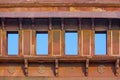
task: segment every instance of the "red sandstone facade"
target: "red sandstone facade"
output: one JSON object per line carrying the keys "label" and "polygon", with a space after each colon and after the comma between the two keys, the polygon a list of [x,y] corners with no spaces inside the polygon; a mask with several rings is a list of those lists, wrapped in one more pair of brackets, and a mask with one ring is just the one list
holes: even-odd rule
{"label": "red sandstone facade", "polygon": [[[120,38],[120,0],[48,0],[11,0],[0,0],[0,80],[37,80],[120,80]],[[74,56],[65,56],[65,31],[74,31],[78,32],[78,55]],[[102,56],[95,55],[95,43],[94,39],[95,35],[95,31],[106,31],[107,35],[107,54]],[[49,39],[48,47],[49,45],[48,51],[48,55],[44,56],[43,55],[39,56],[36,53],[36,31],[43,32],[48,32],[48,41]],[[7,35],[8,30],[10,32],[19,32],[19,54],[16,56],[9,56],[7,52]]]}

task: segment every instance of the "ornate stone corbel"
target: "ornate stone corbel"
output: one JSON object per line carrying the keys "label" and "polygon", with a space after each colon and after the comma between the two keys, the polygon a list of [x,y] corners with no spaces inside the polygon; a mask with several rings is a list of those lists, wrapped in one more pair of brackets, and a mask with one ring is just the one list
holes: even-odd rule
{"label": "ornate stone corbel", "polygon": [[119,66],[120,60],[118,59],[117,58],[115,67],[116,71],[116,76],[119,76]]}
{"label": "ornate stone corbel", "polygon": [[34,18],[31,18],[32,24],[32,28],[34,28],[34,22],[35,22]]}
{"label": "ornate stone corbel", "polygon": [[19,18],[19,28],[21,31],[22,27],[22,18]]}
{"label": "ornate stone corbel", "polygon": [[92,30],[96,29],[95,28],[95,24],[94,21],[95,21],[93,17],[92,19]]}
{"label": "ornate stone corbel", "polygon": [[58,59],[56,59],[55,62],[55,76],[58,76]]}
{"label": "ornate stone corbel", "polygon": [[53,29],[52,28],[52,20],[53,19],[49,18],[49,30]]}
{"label": "ornate stone corbel", "polygon": [[81,25],[82,19],[79,18],[78,21],[79,25],[78,26],[78,30],[82,29],[81,28],[82,23]]}
{"label": "ornate stone corbel", "polygon": [[108,24],[108,29],[111,29],[112,20],[110,19],[108,19],[109,25]]}
{"label": "ornate stone corbel", "polygon": [[61,25],[63,31],[64,29],[64,20],[65,19],[61,18]]}
{"label": "ornate stone corbel", "polygon": [[2,29],[5,29],[5,18],[3,18],[1,19]]}
{"label": "ornate stone corbel", "polygon": [[88,71],[89,63],[89,59],[86,59],[86,68],[85,66],[86,70],[85,75],[88,76]]}
{"label": "ornate stone corbel", "polygon": [[28,60],[26,59],[24,59],[24,66],[25,76],[28,76]]}

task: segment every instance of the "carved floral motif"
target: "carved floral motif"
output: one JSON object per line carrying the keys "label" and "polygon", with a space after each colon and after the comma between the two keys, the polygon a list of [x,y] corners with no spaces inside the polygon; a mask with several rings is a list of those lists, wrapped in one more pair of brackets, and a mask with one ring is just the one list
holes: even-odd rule
{"label": "carved floral motif", "polygon": [[98,71],[101,75],[102,74],[105,72],[105,66],[103,65],[99,65],[98,67]]}
{"label": "carved floral motif", "polygon": [[45,73],[45,66],[43,65],[39,65],[39,70],[37,71],[41,74]]}
{"label": "carved floral motif", "polygon": [[15,72],[16,71],[14,66],[10,66],[8,67],[8,71],[10,74],[14,74]]}

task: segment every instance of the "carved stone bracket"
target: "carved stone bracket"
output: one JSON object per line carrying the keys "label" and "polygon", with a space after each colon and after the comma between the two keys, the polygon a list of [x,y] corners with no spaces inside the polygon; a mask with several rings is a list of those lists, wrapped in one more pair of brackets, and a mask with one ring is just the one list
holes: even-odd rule
{"label": "carved stone bracket", "polygon": [[22,18],[19,18],[19,28],[21,31],[22,27]]}
{"label": "carved stone bracket", "polygon": [[55,62],[55,76],[58,76],[58,59],[56,59]]}
{"label": "carved stone bracket", "polygon": [[2,29],[5,29],[5,18],[3,18],[1,19]]}
{"label": "carved stone bracket", "polygon": [[110,19],[108,19],[109,25],[109,27],[107,28],[111,29],[112,20]]}
{"label": "carved stone bracket", "polygon": [[78,29],[81,29],[82,23],[81,24],[82,21],[83,20],[79,18],[78,21],[79,21],[78,24],[79,22]]}
{"label": "carved stone bracket", "polygon": [[116,61],[115,67],[116,71],[115,75],[116,74],[117,77],[119,74],[119,66],[120,60],[118,58]]}
{"label": "carved stone bracket", "polygon": [[95,28],[94,18],[92,18],[92,30],[96,29]]}
{"label": "carved stone bracket", "polygon": [[32,22],[32,29],[34,26],[35,20],[33,19],[35,18],[31,18]]}
{"label": "carved stone bracket", "polygon": [[61,25],[63,31],[64,29],[64,19],[62,17],[61,21]]}
{"label": "carved stone bracket", "polygon": [[52,28],[52,20],[53,19],[49,18],[49,30],[53,29]]}
{"label": "carved stone bracket", "polygon": [[86,70],[85,75],[88,76],[88,71],[89,63],[89,59],[86,59],[86,68],[85,66]]}
{"label": "carved stone bracket", "polygon": [[28,76],[28,60],[26,59],[24,59],[24,66],[25,76]]}

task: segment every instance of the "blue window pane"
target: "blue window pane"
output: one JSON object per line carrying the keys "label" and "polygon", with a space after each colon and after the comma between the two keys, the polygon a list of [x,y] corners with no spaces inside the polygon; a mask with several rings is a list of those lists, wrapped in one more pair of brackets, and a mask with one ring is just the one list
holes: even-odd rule
{"label": "blue window pane", "polygon": [[18,55],[18,34],[16,33],[8,33],[8,55]]}
{"label": "blue window pane", "polygon": [[95,54],[98,55],[106,55],[106,33],[96,33],[95,36]]}
{"label": "blue window pane", "polygon": [[36,44],[37,48],[36,52],[37,50],[37,55],[48,55],[48,33],[37,33],[36,36],[37,34],[37,39]]}
{"label": "blue window pane", "polygon": [[77,55],[78,53],[78,36],[77,32],[66,32],[65,35],[65,51],[66,55]]}

